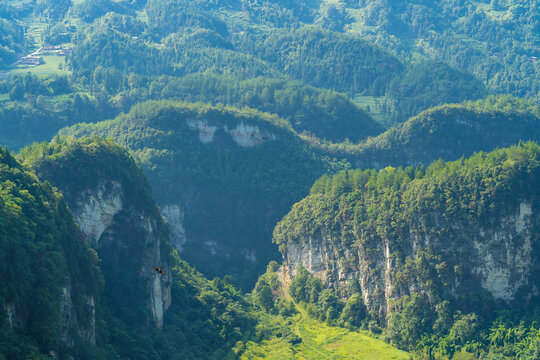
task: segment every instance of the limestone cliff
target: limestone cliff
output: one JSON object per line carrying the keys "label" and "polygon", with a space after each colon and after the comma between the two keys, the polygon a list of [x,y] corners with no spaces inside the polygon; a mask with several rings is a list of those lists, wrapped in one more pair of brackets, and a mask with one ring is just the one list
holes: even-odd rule
{"label": "limestone cliff", "polygon": [[[168,232],[141,170],[125,150],[111,143],[94,139],[66,144],[55,144],[57,156],[40,158],[28,163],[40,177],[50,182],[62,192],[89,246],[95,249],[101,261],[101,267],[105,280],[105,294],[112,307],[120,313],[123,309],[138,308],[134,305],[141,299],[147,304],[147,309],[158,328],[162,328],[164,315],[171,303],[171,275],[168,245]],[[154,270],[154,266],[163,268],[164,276]],[[69,290],[65,295],[67,308],[69,306]]]}
{"label": "limestone cliff", "polygon": [[454,163],[433,165],[425,175],[417,174],[415,179],[397,181],[407,170],[385,169],[378,173],[360,171],[348,173],[343,194],[336,194],[336,179],[327,192],[320,190],[294,206],[292,212],[275,228],[274,239],[278,242],[290,275],[295,276],[299,266],[303,266],[312,274],[322,279],[325,284],[345,294],[349,282],[355,278],[359,281],[364,302],[370,311],[378,313],[383,320],[390,311],[391,301],[416,292],[424,294],[431,300],[461,298],[485,291],[497,302],[525,301],[531,296],[540,294],[535,274],[539,271],[540,223],[540,172],[536,155],[539,147],[530,145],[533,150],[514,150],[518,155],[502,151],[483,161],[492,162],[487,166],[478,165],[480,154],[462,164]]}
{"label": "limestone cliff", "polygon": [[[149,295],[150,308],[157,327],[161,328],[163,324],[163,316],[171,302],[171,273],[168,262],[161,254],[161,247],[162,235],[158,227],[163,226],[161,218],[148,214],[142,209],[131,203],[124,195],[124,188],[120,182],[101,180],[96,189],[87,189],[78,196],[74,203],[70,205],[75,218],[90,245],[96,249],[104,261],[126,261],[117,258],[118,254],[134,256],[137,261],[134,268],[146,282]],[[162,267],[166,275],[160,274],[154,270],[154,266]],[[133,253],[133,248],[138,248],[145,246],[142,252]]]}
{"label": "limestone cliff", "polygon": [[306,195],[312,183],[331,165],[297,136],[288,122],[273,115],[259,112],[254,110],[167,101],[154,101],[135,105],[129,113],[101,125],[89,124],[61,131],[63,136],[87,137],[95,135],[113,138],[128,149],[142,166],[149,181],[154,195],[170,228],[172,245],[178,249],[181,257],[210,278],[231,274],[245,291],[251,289],[259,273],[263,272],[268,262],[279,257],[278,248],[271,243],[272,229],[294,203]]}

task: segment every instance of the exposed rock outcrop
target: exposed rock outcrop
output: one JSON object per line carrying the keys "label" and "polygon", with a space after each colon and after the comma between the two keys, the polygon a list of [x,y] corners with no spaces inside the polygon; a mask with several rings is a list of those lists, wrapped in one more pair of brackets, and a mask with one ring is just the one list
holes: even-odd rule
{"label": "exposed rock outcrop", "polygon": [[[428,235],[425,230],[426,223],[420,223],[405,236],[409,242],[408,256],[413,259],[418,257],[419,252],[431,246],[446,259],[457,260],[452,265],[465,267],[470,264],[470,274],[476,277],[477,284],[491,293],[496,300],[511,301],[519,289],[529,283],[532,272],[538,265],[532,251],[532,242],[540,240],[532,231],[540,222],[540,213],[533,214],[531,204],[523,201],[514,213],[498,220],[499,226],[493,229],[456,227],[455,231],[450,238],[446,237],[435,238]],[[388,312],[388,301],[404,294],[422,290],[422,285],[412,282],[407,284],[408,289],[404,291],[396,281],[395,276],[401,269],[395,266],[395,252],[401,249],[392,247],[386,239],[378,243],[377,247],[369,250],[342,246],[342,239],[332,238],[324,228],[318,236],[310,237],[301,242],[287,241],[284,258],[292,276],[296,274],[298,267],[302,266],[329,286],[341,291],[345,291],[350,280],[358,279],[361,286],[363,299],[368,309],[378,311],[382,316]],[[452,278],[449,282],[450,288],[454,293],[460,278]],[[451,240],[463,245],[450,249],[446,243]],[[529,289],[530,294],[537,294],[539,289]],[[464,263],[460,264],[459,259],[463,259]]]}
{"label": "exposed rock outcrop", "polygon": [[[539,149],[534,143],[521,147],[499,150],[489,155],[479,154],[471,159],[446,165],[438,163],[414,180],[406,180],[401,184],[397,179],[408,170],[385,169],[377,173],[371,171],[341,174],[342,183],[335,179],[330,180],[329,190],[313,194],[294,206],[292,210],[276,228],[273,238],[278,242],[290,274],[294,277],[300,265],[343,295],[347,293],[348,285],[352,279],[358,279],[364,302],[370,311],[378,313],[383,323],[390,311],[391,301],[415,293],[424,294],[427,299],[465,299],[473,294],[485,294],[496,303],[509,303],[515,300],[524,301],[539,294],[536,274],[540,271],[539,236],[540,216],[540,170],[535,152]],[[367,185],[359,185],[359,190],[344,190],[344,195],[336,195],[342,189],[350,188],[367,180]],[[478,165],[481,160],[485,162],[492,161],[490,165]]]}
{"label": "exposed rock outcrop", "polygon": [[[136,254],[138,270],[146,282],[149,295],[150,308],[157,327],[161,328],[163,324],[163,316],[171,302],[171,273],[167,263],[161,257],[161,235],[158,231],[157,219],[145,213],[144,209],[138,209],[133,204],[125,203],[125,197],[122,185],[116,181],[101,181],[96,189],[92,190],[88,189],[79,195],[72,208],[74,215],[87,239],[89,245],[95,246],[99,254],[106,259],[120,252],[126,255],[134,248],[144,245],[144,252]],[[159,266],[164,269],[165,275],[160,275],[154,270],[153,266]]]}
{"label": "exposed rock outcrop", "polygon": [[[85,140],[67,146],[61,156],[39,160],[32,165],[40,177],[56,186],[62,193],[88,245],[96,250],[101,262],[101,267],[105,282],[105,293],[115,294],[113,305],[122,308],[132,308],[139,300],[133,298],[145,299],[157,327],[161,328],[163,324],[163,317],[171,303],[171,279],[170,261],[168,257],[168,243],[168,232],[142,171],[124,149],[113,144],[96,140]],[[64,294],[64,306],[67,312],[70,306],[70,290],[68,286]],[[66,314],[64,328],[68,329],[75,319]],[[154,266],[162,268],[164,275],[154,271]],[[81,162],[85,164],[84,173],[79,172]],[[86,335],[91,342],[95,341],[93,335]],[[127,297],[126,291],[134,292]],[[93,303],[92,299],[87,299],[88,304]]]}
{"label": "exposed rock outcrop", "polygon": [[185,232],[184,221],[184,212],[182,208],[178,205],[174,205],[166,205],[161,209],[162,214],[166,220],[170,230],[171,239],[171,243],[176,249],[181,250],[183,246],[187,241]]}
{"label": "exposed rock outcrop", "polygon": [[197,119],[189,119],[185,122],[191,130],[195,130],[199,132],[199,140],[203,143],[210,143],[214,141],[214,136],[218,128],[229,134],[237,145],[244,147],[254,147],[262,144],[267,141],[277,140],[277,135],[267,130],[263,130],[259,126],[240,122],[231,128],[227,125],[221,126],[214,124],[210,125],[207,120]]}

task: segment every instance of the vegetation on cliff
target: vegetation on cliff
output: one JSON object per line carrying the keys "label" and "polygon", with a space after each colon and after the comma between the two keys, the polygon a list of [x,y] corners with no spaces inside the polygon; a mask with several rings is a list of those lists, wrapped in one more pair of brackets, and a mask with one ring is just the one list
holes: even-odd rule
{"label": "vegetation on cliff", "polygon": [[3,147],[0,151],[0,249],[0,277],[2,281],[0,292],[1,319],[0,326],[0,353],[7,359],[26,359],[33,353],[53,351],[64,355],[69,342],[85,342],[85,331],[91,332],[92,311],[89,301],[100,294],[103,286],[96,253],[88,249],[61,195],[56,192],[49,183],[42,183],[12,157]]}
{"label": "vegetation on cliff", "polygon": [[[477,354],[490,351],[510,353],[533,359],[537,351],[537,298],[528,299],[533,288],[538,287],[538,267],[539,245],[535,226],[540,194],[540,147],[533,142],[487,153],[480,152],[469,158],[451,162],[437,161],[428,167],[386,168],[382,170],[345,170],[332,177],[324,176],[313,184],[310,196],[293,206],[292,210],[274,229],[274,238],[287,260],[289,248],[292,244],[324,236],[341,254],[331,260],[344,273],[356,273],[355,257],[346,258],[344,251],[358,253],[372,270],[373,277],[380,268],[382,259],[376,254],[384,252],[380,244],[386,244],[391,265],[389,314],[384,319],[376,307],[370,306],[370,314],[363,322],[374,320],[388,327],[386,333],[389,340],[401,347],[447,358],[460,349]],[[514,288],[520,290],[512,294],[510,306],[499,300],[482,286],[473,259],[475,241],[487,242],[478,238],[475,228],[499,232],[500,220],[519,210],[523,201],[531,207],[532,219],[530,261],[531,270],[520,275],[523,282]],[[320,295],[315,296],[313,281],[308,277],[299,283],[301,291],[291,285],[292,295],[320,305],[320,316],[338,320],[343,303],[329,311]],[[512,350],[492,341],[498,331],[522,331],[512,344]],[[507,235],[504,246],[510,248],[513,237],[520,242],[518,235]],[[374,301],[385,294],[366,293],[367,288],[362,291]],[[295,283],[308,275],[300,270]],[[521,330],[513,328],[522,321]],[[423,238],[431,240],[424,245]]]}
{"label": "vegetation on cliff", "polygon": [[[144,103],[133,108],[131,112],[114,120],[95,124],[80,125],[64,130],[61,135],[81,137],[96,135],[113,138],[130,150],[146,172],[157,202],[161,207],[176,206],[184,212],[184,223],[187,241],[182,256],[210,277],[226,274],[233,274],[242,286],[248,288],[255,282],[257,271],[279,255],[270,242],[272,227],[294,202],[305,196],[314,180],[331,167],[330,162],[315,153],[294,134],[288,122],[275,116],[248,109],[239,110],[233,108],[162,101]],[[217,257],[211,253],[216,249],[221,255]],[[210,256],[216,261],[208,262]],[[253,252],[255,260],[250,257]]]}

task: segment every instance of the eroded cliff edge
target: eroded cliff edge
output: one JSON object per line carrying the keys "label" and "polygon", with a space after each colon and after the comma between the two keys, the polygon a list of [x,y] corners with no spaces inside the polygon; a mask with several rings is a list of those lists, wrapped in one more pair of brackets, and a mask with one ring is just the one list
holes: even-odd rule
{"label": "eroded cliff edge", "polygon": [[[80,141],[54,142],[48,145],[43,145],[43,156],[25,160],[42,180],[46,180],[58,188],[64,197],[89,246],[95,249],[101,260],[101,269],[105,279],[105,300],[116,315],[122,317],[126,313],[135,311],[142,320],[149,313],[158,328],[163,327],[163,317],[171,303],[171,263],[168,244],[168,231],[163,219],[151,195],[151,191],[141,170],[125,150],[109,141],[94,139],[85,139]],[[164,274],[155,271],[154,266],[162,268]],[[147,305],[142,309],[140,305],[141,301]],[[33,154],[40,153],[34,149]]]}
{"label": "eroded cliff edge", "polygon": [[419,292],[432,304],[447,299],[464,303],[463,308],[473,307],[477,298],[486,297],[495,302],[527,301],[531,296],[538,295],[539,287],[538,281],[540,244],[539,232],[540,220],[539,206],[540,186],[539,147],[533,143],[484,154],[477,154],[469,159],[448,163],[440,161],[427,168],[385,169],[378,172],[372,170],[343,172],[332,178],[324,177],[314,185],[310,196],[294,206],[289,214],[279,223],[274,232],[274,240],[278,243],[291,275],[295,275],[300,265],[345,296],[348,283],[355,279],[359,280],[363,300],[368,309],[384,324],[397,299]]}

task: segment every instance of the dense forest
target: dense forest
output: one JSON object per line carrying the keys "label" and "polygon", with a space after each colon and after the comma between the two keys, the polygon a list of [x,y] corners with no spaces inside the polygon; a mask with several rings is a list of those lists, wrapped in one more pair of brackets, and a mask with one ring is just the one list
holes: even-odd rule
{"label": "dense forest", "polygon": [[348,157],[355,166],[364,168],[369,167],[380,168],[388,166],[427,165],[440,158],[450,160],[470,155],[479,150],[489,151],[498,147],[509,146],[520,141],[540,141],[540,111],[536,102],[508,96],[491,97],[486,99],[442,106],[429,109],[401,124],[375,137],[371,137],[357,144],[324,142],[314,138],[308,139],[313,145],[338,156]]}
{"label": "dense forest", "polygon": [[540,14],[537,0],[373,0],[307,0],[4,0],[0,6],[0,260],[0,330],[0,359],[371,359],[540,359],[538,279],[538,144],[540,140],[539,79]]}
{"label": "dense forest", "polygon": [[[470,158],[448,163],[439,160],[428,167],[386,168],[382,170],[345,170],[332,177],[324,176],[314,183],[309,197],[294,205],[291,211],[274,229],[274,238],[289,266],[296,266],[293,253],[296,243],[308,242],[315,248],[327,246],[340,255],[327,254],[323,279],[312,277],[302,266],[297,270],[289,289],[294,299],[312,304],[316,316],[354,326],[383,324],[388,340],[400,347],[438,358],[451,358],[454,353],[462,351],[476,355],[490,353],[533,360],[539,354],[538,299],[533,289],[538,286],[537,267],[533,266],[525,279],[521,279],[520,292],[502,302],[498,287],[479,286],[478,262],[475,253],[491,242],[480,229],[495,229],[505,226],[505,218],[516,209],[521,212],[525,203],[531,205],[530,217],[537,220],[540,191],[539,146],[532,142],[489,153],[478,153]],[[493,246],[520,247],[521,241],[532,241],[532,249],[527,247],[532,265],[538,262],[539,245],[537,232],[533,229],[523,239],[518,230],[508,244]],[[382,268],[381,252],[384,245],[391,267],[386,272],[386,288],[383,293],[372,285]],[[343,286],[333,272],[356,274],[361,266],[370,273],[360,275],[361,284],[354,278]],[[314,251],[305,263],[321,272]],[[330,289],[335,289],[348,299],[345,305]],[[504,263],[504,256],[489,254],[497,257]],[[376,304],[383,304],[386,295],[387,307]],[[343,315],[346,308],[350,317]]]}

